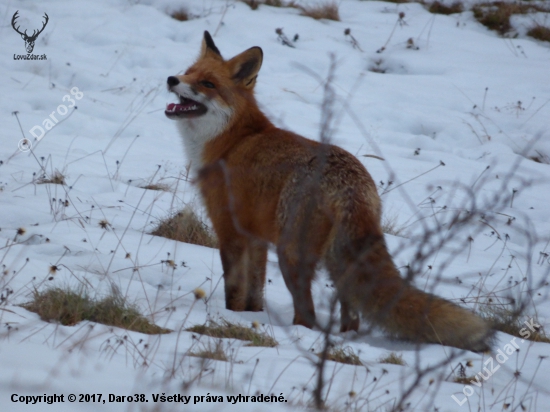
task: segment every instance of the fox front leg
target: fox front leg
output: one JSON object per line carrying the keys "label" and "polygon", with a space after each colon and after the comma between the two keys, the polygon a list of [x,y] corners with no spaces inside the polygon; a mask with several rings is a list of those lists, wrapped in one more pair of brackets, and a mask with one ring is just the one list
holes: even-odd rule
{"label": "fox front leg", "polygon": [[263,297],[265,282],[265,274],[267,258],[267,246],[242,238],[238,239],[234,239],[230,242],[220,245],[220,251],[224,275],[224,283],[226,306],[227,309],[235,311],[263,311]]}

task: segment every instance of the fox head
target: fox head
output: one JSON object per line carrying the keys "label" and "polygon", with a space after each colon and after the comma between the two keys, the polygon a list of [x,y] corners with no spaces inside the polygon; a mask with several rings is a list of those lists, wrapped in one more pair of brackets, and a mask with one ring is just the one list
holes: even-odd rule
{"label": "fox head", "polygon": [[168,103],[164,114],[169,118],[177,121],[190,159],[197,167],[205,143],[221,134],[226,130],[247,111],[251,103],[255,105],[253,91],[258,73],[262,64],[263,54],[261,48],[253,47],[228,60],[224,60],[209,33],[205,30],[200,55],[196,62],[181,75],[167,77],[168,90],[174,93],[178,98],[178,103]]}

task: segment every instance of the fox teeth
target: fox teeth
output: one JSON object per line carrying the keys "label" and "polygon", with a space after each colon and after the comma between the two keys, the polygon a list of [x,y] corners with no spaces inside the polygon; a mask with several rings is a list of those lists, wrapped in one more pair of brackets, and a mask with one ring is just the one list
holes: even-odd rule
{"label": "fox teeth", "polygon": [[196,104],[186,107],[182,104],[172,103],[168,103],[166,109],[165,109],[167,113],[174,113],[186,111],[195,111],[199,109],[199,106]]}

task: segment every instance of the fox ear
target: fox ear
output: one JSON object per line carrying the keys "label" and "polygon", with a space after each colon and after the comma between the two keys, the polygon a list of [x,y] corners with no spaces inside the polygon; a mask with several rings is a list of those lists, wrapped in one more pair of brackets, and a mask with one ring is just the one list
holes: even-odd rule
{"label": "fox ear", "polygon": [[205,57],[208,56],[213,57],[217,59],[222,59],[221,54],[219,50],[216,46],[211,36],[208,31],[205,31],[202,43],[201,52],[201,57]]}
{"label": "fox ear", "polygon": [[236,56],[227,62],[231,71],[234,82],[242,84],[245,87],[251,89],[254,87],[257,76],[262,64],[263,58],[263,53],[261,47],[253,47]]}

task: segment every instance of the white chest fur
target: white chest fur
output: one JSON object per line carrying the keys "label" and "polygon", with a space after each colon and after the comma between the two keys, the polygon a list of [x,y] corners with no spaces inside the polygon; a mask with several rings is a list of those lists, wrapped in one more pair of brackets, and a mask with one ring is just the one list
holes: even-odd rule
{"label": "white chest fur", "polygon": [[218,136],[227,128],[232,115],[232,111],[229,107],[220,105],[217,101],[213,100],[205,101],[207,99],[196,99],[207,107],[207,112],[203,115],[198,117],[177,119],[177,127],[182,138],[186,155],[191,164],[191,168],[194,174],[203,166],[203,153],[206,143]]}

